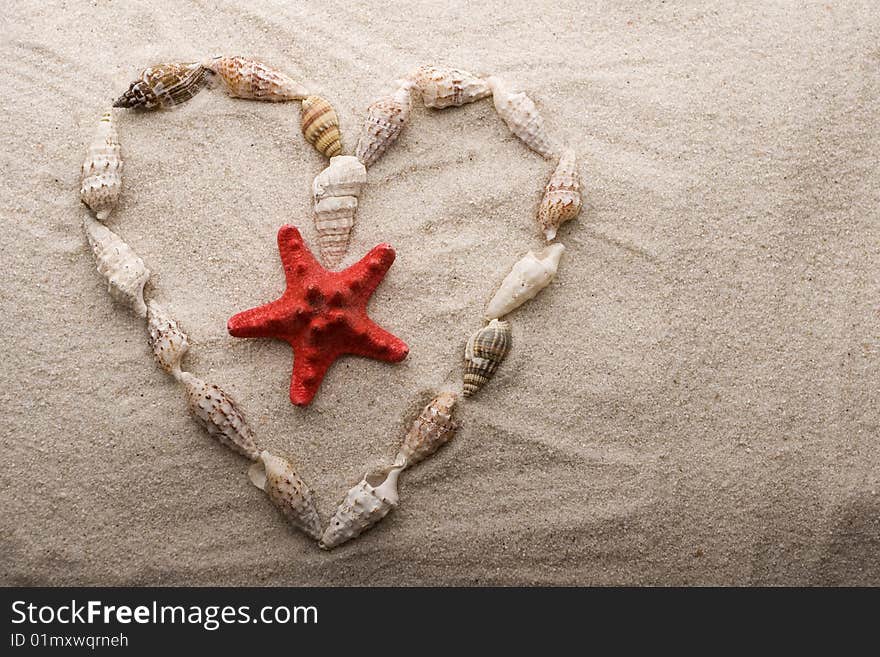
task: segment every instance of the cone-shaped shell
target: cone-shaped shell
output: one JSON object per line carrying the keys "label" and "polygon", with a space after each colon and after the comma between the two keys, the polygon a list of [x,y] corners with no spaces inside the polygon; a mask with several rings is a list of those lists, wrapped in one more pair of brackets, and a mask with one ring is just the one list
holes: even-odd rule
{"label": "cone-shaped shell", "polygon": [[301,124],[302,133],[307,141],[314,146],[317,151],[329,158],[342,154],[341,136],[338,117],[335,111],[328,101],[318,96],[309,96],[302,101]]}
{"label": "cone-shaped shell", "polygon": [[576,217],[581,207],[581,200],[579,176],[575,152],[567,148],[563,153],[558,164],[547,185],[537,215],[538,224],[548,241],[554,239],[561,224]]}
{"label": "cone-shaped shell", "polygon": [[279,102],[303,99],[309,95],[305,87],[279,71],[259,61],[239,56],[215,58],[206,63],[220,78],[230,96],[245,99]]}
{"label": "cone-shaped shell", "polygon": [[159,364],[163,370],[177,377],[180,372],[180,362],[188,350],[189,346],[187,335],[180,328],[176,320],[169,315],[166,310],[153,301],[150,301],[147,306],[147,322],[149,338],[149,343]]}
{"label": "cone-shaped shell", "polygon": [[145,69],[138,79],[132,82],[128,90],[114,102],[114,107],[150,110],[161,108],[169,108],[189,100],[205,87],[212,74],[210,70],[198,63],[164,63]]}
{"label": "cone-shaped shell", "polygon": [[95,214],[100,221],[104,221],[116,206],[122,187],[123,162],[121,158],[121,150],[111,111],[107,111],[103,114],[93,140],[88,149],[81,171],[81,199]]}
{"label": "cone-shaped shell", "polygon": [[248,477],[254,485],[264,491],[275,506],[280,509],[291,524],[315,540],[321,540],[322,529],[320,520],[309,489],[287,460],[263,450],[260,454],[258,461],[251,465],[248,471]]}
{"label": "cone-shaped shell", "polygon": [[373,103],[368,109],[356,150],[355,156],[367,167],[375,163],[388,148],[397,140],[409,117],[411,110],[411,90],[414,84],[411,80],[406,80],[401,83],[393,94],[382,98]]}
{"label": "cone-shaped shell", "polygon": [[453,68],[424,65],[417,68],[409,77],[415,84],[421,95],[425,107],[440,109],[453,106],[460,106],[490,96],[492,92],[486,81],[468,72]]}
{"label": "cone-shaped shell", "polygon": [[358,536],[384,518],[398,503],[397,481],[402,467],[393,467],[389,470],[365,476],[363,480],[349,491],[324,532],[319,545],[323,549],[331,549]]}
{"label": "cone-shaped shell", "polygon": [[463,381],[463,392],[465,397],[471,397],[490,380],[510,350],[512,339],[511,328],[509,322],[492,319],[490,323],[473,334],[466,345],[465,354],[465,367]]}
{"label": "cone-shaped shell", "polygon": [[346,254],[358,204],[358,197],[366,181],[366,168],[355,156],[335,156],[330,159],[330,165],[315,178],[313,184],[313,196],[315,203],[315,224],[318,235],[318,242],[322,258],[327,268],[334,268],[340,263]]}
{"label": "cone-shaped shell", "polygon": [[193,416],[206,430],[210,435],[232,450],[254,461],[259,458],[260,452],[255,443],[252,432],[239,409],[230,397],[216,385],[208,384],[190,373],[183,371],[176,376],[184,386],[188,405]]}
{"label": "cone-shaped shell", "polygon": [[489,77],[486,81],[492,91],[494,104],[497,112],[513,133],[530,148],[546,158],[552,157],[556,149],[545,129],[543,119],[532,100],[524,92],[512,93],[502,81],[495,77]]}
{"label": "cone-shaped shell", "polygon": [[83,221],[84,229],[96,260],[97,270],[108,280],[108,291],[115,300],[129,307],[140,317],[146,317],[146,306],[143,295],[143,289],[150,275],[142,259],[133,252],[127,244],[105,226],[91,217],[87,215]]}
{"label": "cone-shaped shell", "polygon": [[553,280],[557,271],[560,258],[565,248],[562,244],[557,243],[547,247],[537,254],[530,252],[514,265],[510,273],[506,276],[498,290],[489,303],[486,312],[486,319],[500,318],[534,297]]}
{"label": "cone-shaped shell", "polygon": [[403,442],[395,459],[395,466],[409,467],[423,460],[437,451],[440,447],[453,438],[458,426],[453,417],[457,396],[451,392],[443,392],[426,405],[412,425]]}

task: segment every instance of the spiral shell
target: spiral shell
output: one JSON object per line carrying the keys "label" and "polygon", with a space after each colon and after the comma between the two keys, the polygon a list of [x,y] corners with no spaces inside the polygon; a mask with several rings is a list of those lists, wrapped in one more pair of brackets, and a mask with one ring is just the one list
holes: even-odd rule
{"label": "spiral shell", "polygon": [[340,155],[342,151],[341,133],[339,127],[339,120],[336,112],[327,100],[317,96],[309,96],[302,101],[301,128],[305,139],[317,149],[320,153],[329,158]]}
{"label": "spiral shell", "polygon": [[395,92],[374,102],[368,109],[367,114],[357,146],[355,155],[367,168],[377,161],[384,152],[397,140],[409,117],[412,105],[411,100],[411,91],[414,84],[411,80],[402,81]]}
{"label": "spiral shell", "polygon": [[212,74],[210,70],[198,63],[162,63],[144,70],[136,81],[132,82],[128,90],[114,102],[114,107],[150,110],[160,108],[169,108],[189,100],[205,87]]}
{"label": "spiral shell", "polygon": [[209,384],[187,372],[181,371],[176,378],[183,384],[189,408],[193,416],[207,431],[209,435],[216,438],[223,444],[234,451],[254,461],[259,458],[260,452],[255,443],[252,432],[241,413],[231,398],[218,386]]}
{"label": "spiral shell", "polygon": [[218,74],[230,96],[245,99],[279,102],[303,99],[309,95],[305,88],[283,73],[259,61],[239,56],[233,57],[217,57],[206,63],[210,70]]}
{"label": "spiral shell", "polygon": [[377,523],[398,505],[397,480],[403,467],[393,467],[385,471],[366,475],[362,481],[350,490],[332,518],[321,539],[319,546],[328,550],[356,537]]}
{"label": "spiral shell", "polygon": [[499,289],[488,304],[486,315],[487,319],[500,318],[534,297],[553,280],[557,271],[560,258],[565,249],[564,245],[558,243],[549,246],[537,254],[530,252],[514,265],[511,271],[504,279]]}
{"label": "spiral shell", "polygon": [[146,307],[143,295],[143,288],[149,278],[150,274],[144,263],[119,236],[88,215],[83,221],[84,229],[96,260],[97,270],[108,280],[108,291],[114,299],[133,309],[136,314],[142,317],[146,317]]}
{"label": "spiral shell", "polygon": [[280,509],[290,523],[315,540],[320,540],[322,533],[321,523],[309,489],[287,460],[263,450],[258,459],[248,470],[248,478],[258,488],[265,491],[271,502]]}
{"label": "spiral shell", "polygon": [[402,444],[395,459],[394,465],[407,468],[423,460],[437,451],[440,447],[453,438],[458,426],[453,417],[457,396],[451,392],[442,392],[430,402],[424,408],[413,423]]}
{"label": "spiral shell", "polygon": [[189,349],[188,337],[180,328],[176,320],[171,317],[163,308],[154,301],[150,301],[147,306],[147,324],[149,337],[148,341],[157,361],[164,371],[171,374],[177,378],[180,374],[180,362]]}
{"label": "spiral shell", "polygon": [[532,100],[524,92],[512,93],[497,77],[489,77],[486,81],[492,91],[494,104],[497,112],[513,133],[530,148],[547,159],[554,155],[556,148],[549,137],[545,129],[543,119]]}
{"label": "spiral shell", "polygon": [[315,224],[318,235],[318,242],[322,258],[329,268],[337,267],[346,254],[358,204],[358,197],[366,181],[366,169],[357,158],[350,156],[335,156],[330,159],[330,165],[315,177],[313,184],[313,196],[315,203]]}
{"label": "spiral shell", "polygon": [[581,200],[579,176],[575,152],[567,148],[563,153],[555,170],[546,186],[544,195],[538,210],[537,219],[540,227],[548,241],[554,239],[561,224],[576,217],[580,210]]}
{"label": "spiral shell", "polygon": [[472,335],[466,346],[465,353],[465,369],[463,379],[463,393],[466,398],[472,396],[490,380],[510,350],[512,339],[512,332],[509,322],[492,319],[488,325],[480,329]]}
{"label": "spiral shell", "polygon": [[489,96],[493,93],[486,81],[472,74],[459,69],[424,65],[417,68],[409,77],[415,84],[421,95],[425,107],[440,109],[452,106],[461,106]]}
{"label": "spiral shell", "polygon": [[120,145],[114,124],[112,112],[108,110],[102,116],[94,138],[88,149],[81,171],[81,199],[95,214],[100,221],[105,221],[116,205],[121,191],[123,164]]}

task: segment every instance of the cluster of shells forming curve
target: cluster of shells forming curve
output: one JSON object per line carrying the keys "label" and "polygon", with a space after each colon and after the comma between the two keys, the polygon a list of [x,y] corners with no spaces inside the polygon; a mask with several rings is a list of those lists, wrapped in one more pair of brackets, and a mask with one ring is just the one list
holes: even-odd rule
{"label": "cluster of shells forming curve", "polygon": [[[497,77],[483,78],[459,69],[422,65],[396,82],[394,90],[369,105],[353,155],[346,155],[337,113],[327,99],[310,93],[303,85],[261,61],[237,56],[217,57],[200,62],[166,63],[146,68],[114,104],[116,108],[147,110],[168,109],[191,99],[217,78],[231,97],[272,102],[302,101],[301,129],[305,139],[330,161],[313,182],[314,219],[322,258],[328,267],[336,268],[346,255],[359,197],[367,181],[367,170],[394,144],[409,121],[414,96],[433,109],[456,107],[491,97],[497,114],[520,141],[542,156],[557,161],[536,213],[536,224],[547,242],[555,240],[560,225],[576,217],[581,205],[579,174],[574,150],[559,147],[549,135],[536,105],[524,92],[514,92]],[[111,296],[146,321],[148,342],[160,367],[182,386],[187,405],[194,419],[221,443],[252,462],[248,477],[294,526],[329,550],[356,537],[385,517],[399,502],[398,475],[433,454],[454,436],[459,424],[453,419],[458,393],[443,390],[424,407],[407,432],[392,463],[363,477],[347,494],[326,527],[322,524],[310,491],[289,460],[260,448],[252,431],[236,403],[222,389],[182,369],[181,364],[189,348],[188,337],[165,308],[143,296],[151,271],[119,236],[104,225],[118,201],[122,187],[123,159],[111,109],[103,113],[82,167],[81,199],[96,216],[85,216],[83,226],[100,274],[106,279]],[[549,285],[556,273],[565,246],[555,241],[538,252],[530,251],[515,263],[485,307],[486,324],[472,333],[465,347],[462,394],[469,398],[489,383],[513,345],[511,323],[504,318]]]}

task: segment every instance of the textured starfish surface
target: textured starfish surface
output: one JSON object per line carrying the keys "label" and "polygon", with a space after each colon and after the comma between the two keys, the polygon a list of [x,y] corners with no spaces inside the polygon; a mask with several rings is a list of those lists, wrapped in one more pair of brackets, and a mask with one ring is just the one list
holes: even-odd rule
{"label": "textured starfish surface", "polygon": [[288,342],[293,349],[294,359],[290,393],[291,403],[303,406],[309,404],[317,392],[328,369],[339,356],[350,354],[391,362],[399,362],[408,356],[409,349],[405,343],[373,322],[366,314],[366,304],[395,259],[395,251],[387,243],[376,246],[357,263],[340,272],[328,271],[320,265],[306,246],[297,228],[287,224],[278,231],[278,245],[286,279],[286,291],[276,301],[236,314],[228,320],[227,328],[232,336],[248,338],[276,338]]}

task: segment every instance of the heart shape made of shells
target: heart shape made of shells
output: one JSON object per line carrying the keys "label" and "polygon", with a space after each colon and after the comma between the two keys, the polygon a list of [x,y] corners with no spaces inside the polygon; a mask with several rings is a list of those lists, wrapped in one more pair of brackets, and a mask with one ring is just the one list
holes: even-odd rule
{"label": "heart shape made of shells", "polygon": [[[337,115],[328,100],[310,94],[303,86],[275,68],[254,59],[235,56],[190,63],[166,63],[146,68],[112,107],[140,110],[167,109],[188,101],[217,78],[231,97],[272,102],[302,101],[301,126],[304,138],[329,160],[329,166],[316,176],[313,183],[314,217],[321,257],[328,268],[336,268],[346,253],[361,191],[366,183],[368,170],[398,138],[410,118],[413,97],[420,97],[426,107],[440,109],[459,106],[491,97],[498,115],[526,146],[557,164],[547,184],[535,218],[547,242],[554,240],[560,224],[576,217],[581,207],[580,184],[575,153],[551,140],[534,102],[523,92],[512,92],[497,76],[483,78],[459,69],[422,65],[397,82],[395,91],[369,105],[354,155],[345,155]],[[453,437],[459,425],[453,418],[458,392],[444,389],[422,410],[403,439],[394,462],[364,478],[350,489],[326,528],[320,520],[310,491],[289,460],[259,448],[252,431],[235,402],[223,390],[180,368],[189,347],[188,337],[165,309],[143,295],[151,271],[118,235],[103,225],[115,206],[122,190],[123,161],[112,109],[102,115],[82,168],[81,199],[96,216],[85,216],[82,223],[100,273],[106,278],[111,296],[146,321],[148,340],[160,367],[182,385],[189,409],[196,421],[223,444],[253,462],[247,476],[296,527],[328,550],[356,537],[387,515],[398,503],[398,475],[428,457]],[[512,347],[511,322],[501,319],[546,288],[556,274],[564,246],[556,241],[537,253],[530,251],[515,264],[488,303],[484,317],[489,323],[477,330],[466,343],[462,395],[469,398],[487,384]]]}

